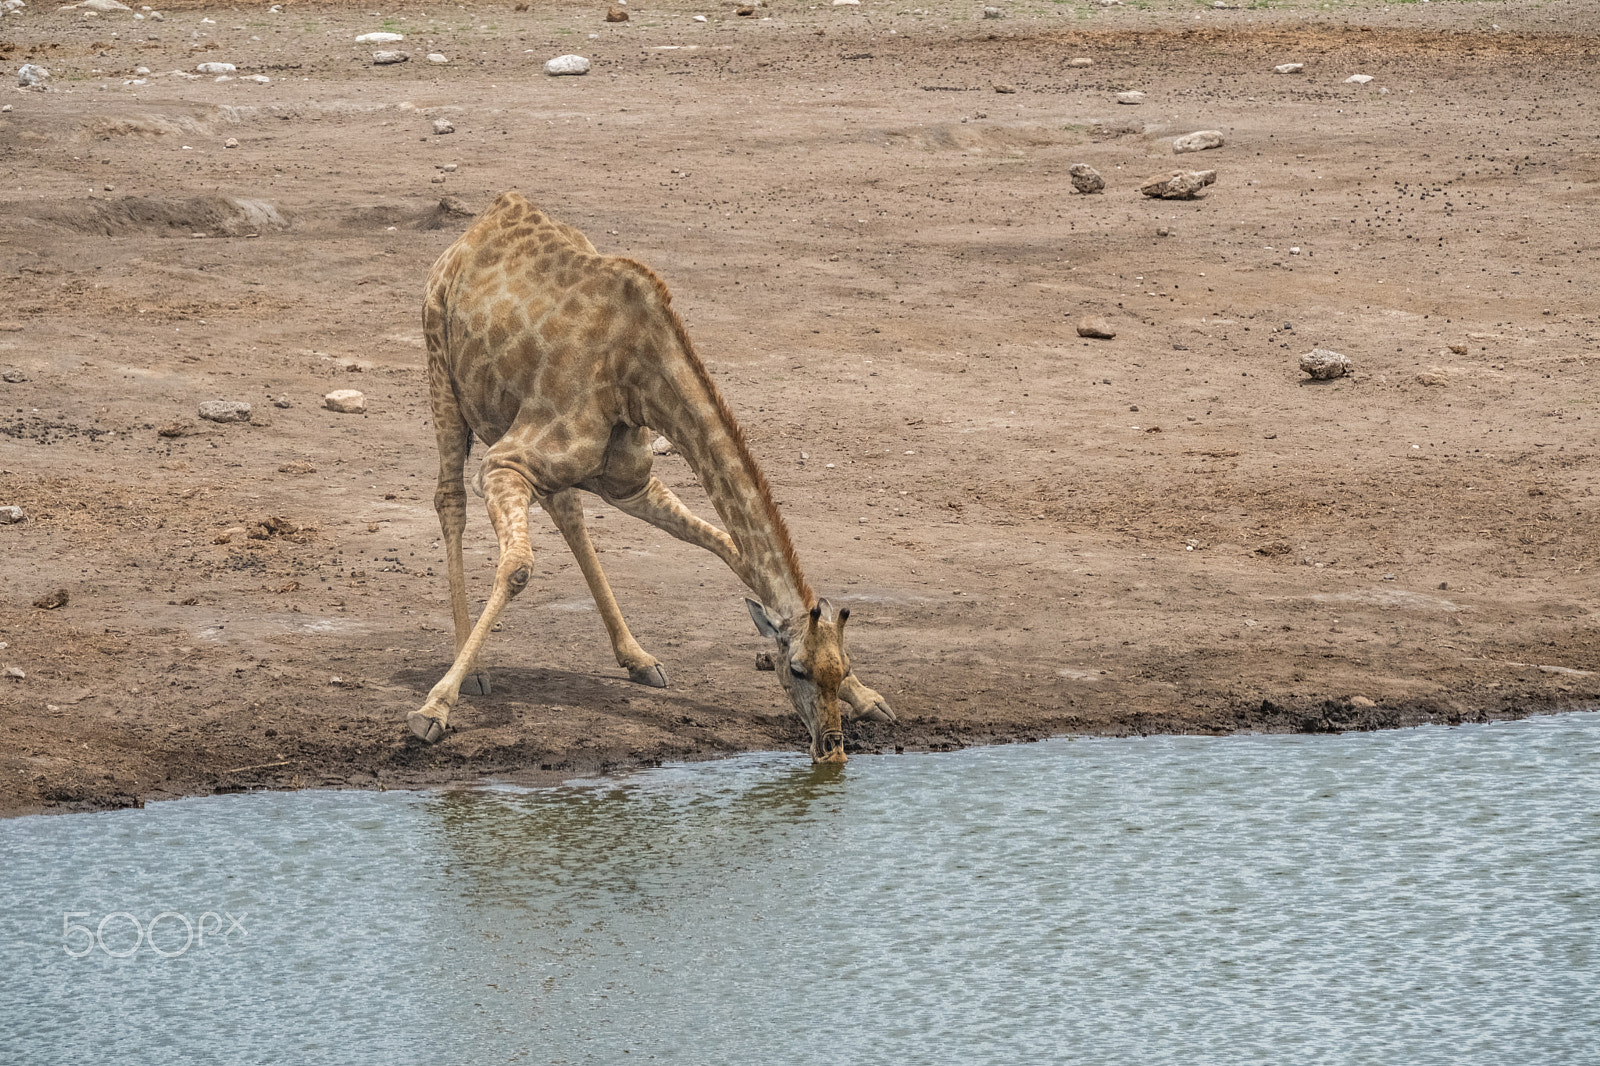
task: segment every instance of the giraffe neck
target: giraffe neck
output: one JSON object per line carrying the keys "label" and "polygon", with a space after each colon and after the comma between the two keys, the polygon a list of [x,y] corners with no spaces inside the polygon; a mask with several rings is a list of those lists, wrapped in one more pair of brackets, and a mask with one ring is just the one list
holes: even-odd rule
{"label": "giraffe neck", "polygon": [[645,390],[641,398],[641,421],[669,438],[697,475],[740,554],[742,565],[735,572],[763,603],[786,619],[809,609],[816,599],[805,579],[784,522],[773,501],[766,478],[748,450],[739,427],[700,361],[685,344],[682,359],[663,360],[658,387]]}

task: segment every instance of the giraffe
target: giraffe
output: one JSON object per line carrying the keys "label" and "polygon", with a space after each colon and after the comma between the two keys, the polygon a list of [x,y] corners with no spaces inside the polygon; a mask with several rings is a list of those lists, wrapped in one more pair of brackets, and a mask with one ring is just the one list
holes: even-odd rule
{"label": "giraffe", "polygon": [[[892,722],[896,715],[882,696],[855,677],[842,639],[849,611],[817,598],[806,579],[766,478],[673,309],[664,283],[644,265],[626,258],[600,255],[580,230],[552,219],[515,191],[503,193],[438,259],[429,274],[423,310],[431,402],[440,458],[435,502],[445,542],[456,645],[455,661],[407,723],[428,744],[440,740],[461,692],[488,694],[489,681],[475,666],[484,641],[504,608],[528,584],[533,564],[527,513],[535,501],[547,512],[580,565],[619,662],[633,682],[665,688],[667,673],[630,633],[584,525],[581,490],[721,558],[753,593],[745,602],[758,633],[776,642],[776,673],[810,736],[814,762],[844,763],[842,700],[856,717]],[[463,470],[475,434],[487,448],[472,488],[483,496],[501,550],[491,594],[475,625],[468,616],[462,546],[467,501]],[[698,476],[727,532],[696,516],[653,474],[649,440],[664,433]]]}

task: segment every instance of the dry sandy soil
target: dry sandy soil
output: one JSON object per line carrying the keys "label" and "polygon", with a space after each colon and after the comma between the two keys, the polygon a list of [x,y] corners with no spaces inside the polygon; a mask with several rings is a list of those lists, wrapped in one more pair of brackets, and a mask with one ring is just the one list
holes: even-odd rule
{"label": "dry sandy soil", "polygon": [[[0,22],[9,110],[0,115],[0,372],[0,475],[0,501],[27,514],[0,529],[0,670],[0,773],[0,813],[128,805],[166,796],[257,788],[392,787],[494,775],[535,779],[804,743],[726,568],[594,500],[593,533],[635,633],[672,674],[668,690],[635,687],[615,665],[575,564],[538,513],[538,572],[486,652],[494,695],[465,698],[443,743],[425,748],[403,725],[452,654],[423,372],[419,293],[432,260],[500,190],[516,187],[599,245],[655,267],[764,464],[817,590],[851,606],[855,666],[897,706],[899,725],[853,729],[851,751],[892,753],[1083,732],[1327,731],[1519,716],[1596,702],[1597,393],[1600,17],[1592,3],[1287,4],[1231,9],[1164,1],[1111,7],[1017,0],[986,20],[979,0],[759,7],[643,0],[617,25],[597,5],[425,4],[165,7],[162,20],[63,12],[39,0]],[[1144,199],[1139,181],[1178,167],[1215,168],[1217,183],[1190,203]],[[467,534],[474,597],[486,596],[496,553],[476,507]],[[1311,383],[1296,360],[1316,345],[1349,354],[1354,376]],[[358,33],[402,31],[410,62],[376,67]],[[199,402],[250,401],[250,424],[199,422]],[[710,515],[683,460],[667,455],[656,472]],[[586,78],[544,77],[544,60],[574,51],[595,61]],[[1224,148],[1175,157],[1173,135],[1220,129]],[[366,416],[324,410],[320,397],[344,386],[368,395]],[[1074,195],[1066,171],[1082,161],[1106,175],[1104,194]],[[271,83],[174,76],[209,60]],[[50,68],[49,92],[10,88],[23,61]],[[1117,337],[1083,341],[1072,326],[1085,313],[1105,316]],[[62,588],[66,606],[32,606]]]}

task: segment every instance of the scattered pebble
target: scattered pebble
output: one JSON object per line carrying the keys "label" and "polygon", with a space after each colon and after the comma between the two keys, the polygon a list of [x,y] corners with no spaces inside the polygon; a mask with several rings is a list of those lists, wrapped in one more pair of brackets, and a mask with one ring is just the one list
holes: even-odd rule
{"label": "scattered pebble", "polygon": [[203,62],[194,69],[201,74],[219,75],[224,74],[232,74],[236,72],[236,66],[230,63],[218,62]]}
{"label": "scattered pebble", "polygon": [[27,377],[24,371],[17,369],[9,369],[0,374],[0,379],[8,383],[21,383],[27,381]]}
{"label": "scattered pebble", "polygon": [[664,436],[658,435],[650,446],[651,453],[655,455],[665,455],[670,454],[673,450],[673,444]]}
{"label": "scattered pebble", "polygon": [[986,19],[999,19],[1003,17],[1003,13],[999,8],[988,6],[983,9],[983,17]]}
{"label": "scattered pebble", "polygon": [[1282,74],[1292,74],[1304,72],[1304,64],[1296,62],[1279,64],[1273,68],[1275,73]]}
{"label": "scattered pebble", "polygon": [[1309,353],[1302,355],[1299,360],[1299,369],[1311,375],[1312,379],[1324,380],[1342,377],[1352,370],[1352,361],[1345,355],[1328,349],[1316,348]]}
{"label": "scattered pebble", "polygon": [[333,390],[324,396],[324,405],[327,409],[342,413],[366,413],[366,401],[364,395],[360,391],[351,389]]}
{"label": "scattered pebble", "polygon": [[1166,199],[1194,199],[1202,195],[1204,187],[1214,183],[1216,179],[1216,173],[1213,169],[1203,171],[1177,171],[1166,177],[1154,177],[1147,180],[1140,186],[1140,191],[1148,197]]}
{"label": "scattered pebble", "polygon": [[24,64],[17,70],[17,82],[19,87],[29,87],[41,84],[46,79],[50,77],[50,72],[45,68],[32,64]]}
{"label": "scattered pebble", "polygon": [[1002,94],[1016,94],[1017,88],[1013,85],[1002,83],[995,83],[993,86],[994,92]]}
{"label": "scattered pebble", "polygon": [[1437,366],[1432,366],[1415,374],[1415,381],[1420,384],[1426,386],[1441,387],[1447,385],[1449,381],[1449,374],[1444,368]]}
{"label": "scattered pebble", "polygon": [[455,132],[455,128],[452,122],[446,119],[435,119],[432,124],[432,128],[435,135],[443,135]]}
{"label": "scattered pebble", "polygon": [[1163,225],[1158,227],[1156,232],[1158,237],[1167,237],[1172,235],[1172,230],[1169,226]]}
{"label": "scattered pebble", "polygon": [[0,507],[0,524],[13,524],[23,522],[26,517],[25,513],[21,507],[12,505]]}
{"label": "scattered pebble", "polygon": [[575,75],[583,75],[589,73],[591,66],[590,60],[578,55],[570,54],[556,57],[548,61],[544,67],[545,73],[552,76]]}
{"label": "scattered pebble", "polygon": [[223,148],[228,149],[239,147],[239,142],[234,138],[229,137],[224,143]]}
{"label": "scattered pebble", "polygon": [[703,23],[707,22],[706,16],[701,15],[693,15],[693,21]]}
{"label": "scattered pebble", "polygon": [[286,396],[281,396],[272,401],[274,406],[281,409],[288,409],[293,406],[292,401]]}
{"label": "scattered pebble", "polygon": [[242,76],[240,80],[248,81],[258,84],[270,84],[271,78],[265,75],[257,74]]}
{"label": "scattered pebble", "polygon": [[45,610],[52,610],[66,606],[69,602],[69,592],[65,589],[58,589],[41,597],[33,602],[34,607]]}
{"label": "scattered pebble", "polygon": [[1068,67],[1089,67],[1093,65],[1093,59],[1085,57],[1080,57],[1069,60]]}
{"label": "scattered pebble", "polygon": [[398,33],[390,32],[371,32],[357,36],[354,40],[358,43],[370,43],[374,44],[393,43],[404,40],[404,36]]}
{"label": "scattered pebble", "polygon": [[1079,194],[1089,194],[1103,191],[1105,187],[1104,177],[1094,168],[1084,163],[1078,163],[1071,166],[1068,173],[1074,188]]}
{"label": "scattered pebble", "polygon": [[603,20],[608,23],[621,23],[629,21],[629,13],[621,7],[613,6],[607,10]]}
{"label": "scattered pebble", "polygon": [[1085,316],[1079,320],[1076,326],[1076,332],[1080,337],[1100,339],[1113,339],[1116,334],[1109,324],[1103,317],[1095,316]]}
{"label": "scattered pebble", "polygon": [[1362,74],[1355,74],[1345,79],[1344,83],[1349,84],[1366,84],[1374,80],[1373,76]]}
{"label": "scattered pebble", "polygon": [[389,65],[403,63],[409,61],[409,53],[398,51],[378,51],[373,53],[372,60],[374,65]]}
{"label": "scattered pebble", "polygon": [[1218,148],[1224,145],[1224,136],[1220,131],[1212,130],[1203,130],[1190,133],[1176,138],[1173,142],[1173,149],[1175,153],[1186,153]]}
{"label": "scattered pebble", "polygon": [[202,402],[198,409],[199,418],[209,421],[222,423],[235,422],[249,422],[251,417],[251,404],[241,401],[233,401],[215,400]]}
{"label": "scattered pebble", "polygon": [[5,670],[5,677],[15,680],[22,680],[26,678],[25,672],[19,668],[15,667],[7,667]]}
{"label": "scattered pebble", "polygon": [[449,61],[447,57],[441,53],[429,53],[426,58],[428,62],[436,64],[447,64]]}
{"label": "scattered pebble", "polygon": [[1145,94],[1141,91],[1125,91],[1116,94],[1116,99],[1119,104],[1130,105],[1135,105],[1142,104],[1145,98]]}
{"label": "scattered pebble", "polygon": [[278,472],[298,475],[316,473],[318,469],[309,462],[298,460],[279,465]]}

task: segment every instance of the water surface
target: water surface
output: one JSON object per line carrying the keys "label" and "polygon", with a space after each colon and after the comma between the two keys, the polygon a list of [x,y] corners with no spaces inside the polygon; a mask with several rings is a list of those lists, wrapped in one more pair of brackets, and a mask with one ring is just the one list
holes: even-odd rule
{"label": "water surface", "polygon": [[758,755],[540,791],[255,794],[166,802],[142,810],[0,821],[0,1062],[765,1063],[1490,1064],[1590,1062],[1600,1041],[1600,713],[1510,723],[1337,736],[1060,740],[934,756],[860,757],[841,769],[812,769],[794,755]]}

